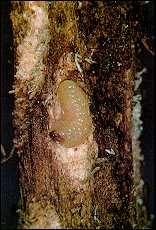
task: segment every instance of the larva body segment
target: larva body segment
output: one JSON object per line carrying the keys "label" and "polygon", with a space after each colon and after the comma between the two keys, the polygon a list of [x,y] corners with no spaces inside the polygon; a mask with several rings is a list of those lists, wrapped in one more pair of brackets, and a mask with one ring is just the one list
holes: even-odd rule
{"label": "larva body segment", "polygon": [[57,98],[61,106],[61,114],[59,119],[55,120],[52,126],[52,130],[61,137],[61,144],[62,144],[66,147],[74,147],[77,145],[81,144],[88,135],[91,130],[92,124],[92,119],[90,114],[89,107],[88,98],[84,91],[79,87],[77,83],[71,80],[64,80],[60,85],[57,91]]}

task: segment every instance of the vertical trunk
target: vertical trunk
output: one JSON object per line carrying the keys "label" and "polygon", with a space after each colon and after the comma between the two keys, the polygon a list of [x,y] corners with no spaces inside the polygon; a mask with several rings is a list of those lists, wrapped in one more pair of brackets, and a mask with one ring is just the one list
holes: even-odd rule
{"label": "vertical trunk", "polygon": [[[34,1],[12,2],[13,9],[11,15],[13,26],[16,60],[16,69],[15,80],[12,91],[15,95],[14,124],[16,128],[14,143],[18,151],[19,159],[20,182],[22,202],[21,207],[18,211],[22,219],[20,228],[133,228],[140,225],[137,218],[137,209],[134,195],[136,184],[134,170],[137,161],[132,153],[132,122],[131,118],[133,89],[134,41],[136,34],[133,24],[133,15],[134,5],[133,1],[119,2],[74,2],[58,1],[54,2]],[[63,82],[67,83],[65,88],[61,87]],[[73,90],[68,93],[73,85]]]}

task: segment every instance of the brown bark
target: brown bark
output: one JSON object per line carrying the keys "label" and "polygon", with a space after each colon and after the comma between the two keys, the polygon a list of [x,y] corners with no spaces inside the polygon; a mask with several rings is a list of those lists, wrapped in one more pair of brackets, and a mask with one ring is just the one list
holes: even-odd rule
{"label": "brown bark", "polygon": [[[14,87],[15,99],[14,122],[16,129],[14,143],[18,151],[19,161],[20,182],[22,201],[21,211],[18,211],[24,220],[21,228],[50,228],[54,227],[75,228],[131,228],[143,226],[147,223],[140,223],[137,218],[137,211],[134,193],[136,184],[133,171],[134,167],[134,158],[132,152],[132,123],[131,119],[133,88],[134,42],[136,33],[133,21],[133,12],[135,3],[131,1],[117,2],[38,2],[22,2],[12,2],[13,8],[11,16],[13,27],[15,45],[16,71]],[[89,176],[81,181],[78,179],[74,180],[70,175],[72,170],[67,162],[58,157],[59,149],[67,155],[68,149],[57,146],[50,136],[50,126],[53,121],[51,110],[55,107],[56,92],[60,82],[66,79],[72,79],[79,83],[89,97],[94,130],[94,139],[90,141],[89,139],[84,140],[88,171]],[[42,17],[45,12],[44,23],[33,32],[33,19],[36,24],[35,18],[39,9],[43,10]],[[80,148],[78,145],[74,151],[78,159],[75,165],[79,161],[78,152]],[[36,39],[36,47],[32,43]],[[98,145],[98,154],[95,152]]]}

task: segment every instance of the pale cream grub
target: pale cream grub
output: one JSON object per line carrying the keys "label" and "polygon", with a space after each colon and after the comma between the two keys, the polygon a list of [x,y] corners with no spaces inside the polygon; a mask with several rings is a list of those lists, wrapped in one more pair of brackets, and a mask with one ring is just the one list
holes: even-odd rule
{"label": "pale cream grub", "polygon": [[89,134],[91,130],[92,126],[92,120],[89,109],[89,104],[87,96],[83,90],[79,87],[77,83],[71,80],[64,80],[60,85],[57,91],[57,98],[61,106],[61,113],[60,118],[53,121],[52,124],[51,128],[55,133],[61,137],[61,144],[65,146],[66,147],[74,147],[82,143]]}

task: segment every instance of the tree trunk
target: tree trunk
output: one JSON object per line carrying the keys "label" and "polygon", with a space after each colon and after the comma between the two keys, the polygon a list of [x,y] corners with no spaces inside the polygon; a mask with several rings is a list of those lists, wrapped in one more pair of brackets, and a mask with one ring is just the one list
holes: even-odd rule
{"label": "tree trunk", "polygon": [[[13,26],[16,67],[15,79],[12,93],[15,93],[14,125],[16,129],[15,133],[14,144],[18,152],[19,162],[21,197],[21,206],[18,211],[20,216],[19,228],[121,228],[140,228],[147,225],[145,217],[146,211],[144,204],[138,205],[136,195],[143,191],[137,188],[141,180],[140,167],[140,157],[139,142],[133,139],[132,126],[132,98],[134,94],[134,63],[135,53],[134,46],[136,31],[134,20],[135,2],[131,1],[107,1],[101,2],[93,1],[74,2],[58,1],[54,2],[34,1],[12,1],[13,9],[11,15]],[[74,91],[67,92],[72,86]]]}

